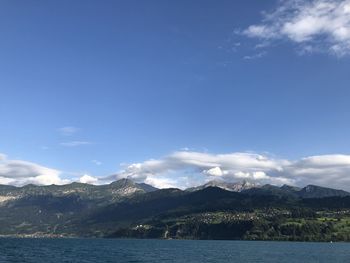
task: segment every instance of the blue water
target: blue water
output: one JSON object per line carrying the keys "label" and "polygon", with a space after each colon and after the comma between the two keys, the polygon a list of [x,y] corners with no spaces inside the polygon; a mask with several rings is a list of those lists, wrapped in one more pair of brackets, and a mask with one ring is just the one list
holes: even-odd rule
{"label": "blue water", "polygon": [[60,262],[116,262],[120,263],[129,262],[184,262],[188,263],[195,262],[275,262],[281,263],[288,262],[350,262],[350,244],[346,243],[309,243],[287,242],[263,242],[241,241],[198,241],[176,240],[131,240],[109,239],[6,239],[0,239],[0,262],[31,262],[35,263]]}

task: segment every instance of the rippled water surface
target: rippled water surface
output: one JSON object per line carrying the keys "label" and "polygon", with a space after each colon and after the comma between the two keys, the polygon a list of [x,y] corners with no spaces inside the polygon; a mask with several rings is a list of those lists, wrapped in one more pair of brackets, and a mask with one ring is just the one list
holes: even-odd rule
{"label": "rippled water surface", "polygon": [[0,262],[33,262],[38,263],[45,262],[116,262],[120,263],[129,262],[184,262],[188,263],[193,262],[280,262],[350,262],[350,244],[346,243],[308,243],[286,242],[261,242],[239,241],[198,241],[176,240],[131,240],[109,239],[6,239],[0,239]]}

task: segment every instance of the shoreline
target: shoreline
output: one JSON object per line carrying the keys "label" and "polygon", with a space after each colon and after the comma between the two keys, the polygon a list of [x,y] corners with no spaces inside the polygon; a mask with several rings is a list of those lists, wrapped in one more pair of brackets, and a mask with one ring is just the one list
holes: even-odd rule
{"label": "shoreline", "polygon": [[122,237],[115,237],[117,238],[109,237],[96,237],[90,236],[90,237],[67,235],[37,235],[28,234],[24,235],[0,235],[0,239],[82,239],[86,240],[89,239],[94,240],[98,239],[109,240],[143,240],[174,241],[227,241],[250,242],[274,242],[283,243],[287,242],[302,243],[345,243],[350,244],[350,241],[326,241],[318,240],[320,241],[315,240],[311,241],[297,240],[268,240],[258,239],[254,240],[246,239],[187,239],[181,238],[183,239],[170,238],[166,239],[158,238],[144,238]]}

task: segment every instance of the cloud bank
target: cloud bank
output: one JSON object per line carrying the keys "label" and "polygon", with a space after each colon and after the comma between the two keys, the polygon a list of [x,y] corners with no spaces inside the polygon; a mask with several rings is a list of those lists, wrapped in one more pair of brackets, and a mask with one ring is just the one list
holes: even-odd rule
{"label": "cloud bank", "polygon": [[301,52],[325,52],[339,56],[345,56],[350,54],[350,0],[289,0],[285,1],[279,1],[276,9],[271,12],[264,12],[261,23],[253,25],[240,32],[245,36],[263,41],[259,46],[268,46],[270,43],[281,40],[287,40],[297,44]]}
{"label": "cloud bank", "polygon": [[96,177],[87,174],[69,179],[63,179],[61,171],[23,160],[12,160],[0,153],[0,184],[23,185],[31,183],[40,185],[65,184],[74,181],[99,185],[123,178],[129,178],[139,182],[143,182],[161,188],[177,187],[182,189],[203,184],[211,180],[234,182],[245,180],[253,181],[260,184],[268,184],[281,185],[286,184],[300,186],[305,186],[309,184],[314,184],[322,186],[350,190],[350,155],[337,154],[310,156],[296,160],[277,158],[268,154],[240,152],[216,154],[182,150],[184,151],[177,151],[158,159],[153,159],[127,165],[119,172],[110,176],[102,177]]}
{"label": "cloud bank", "polygon": [[175,187],[184,188],[198,185],[211,180],[220,180],[232,182],[244,180],[254,181],[261,184],[270,184],[279,185],[286,184],[302,186],[313,184],[350,190],[350,155],[344,155],[336,154],[332,155],[312,156],[296,160],[291,160],[275,158],[267,155],[252,153],[241,153],[215,154],[187,151],[179,151],[171,154],[163,158],[148,160],[144,162],[131,164],[127,166],[120,172],[108,178],[111,179],[130,178],[139,182],[145,182],[161,188],[168,187]]}
{"label": "cloud bank", "polygon": [[5,154],[0,154],[0,184],[8,184],[15,185],[19,186],[29,184],[47,185],[54,184],[64,184],[69,182],[69,180],[64,180],[60,178],[61,172],[55,169],[48,168],[35,163],[30,162],[21,160],[11,160],[7,158]]}

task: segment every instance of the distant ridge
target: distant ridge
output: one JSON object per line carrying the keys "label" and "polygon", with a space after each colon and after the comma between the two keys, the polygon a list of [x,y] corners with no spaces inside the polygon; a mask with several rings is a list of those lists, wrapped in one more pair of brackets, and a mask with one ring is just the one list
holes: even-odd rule
{"label": "distant ridge", "polygon": [[195,187],[189,188],[186,190],[192,192],[202,190],[209,187],[215,187],[220,188],[224,190],[235,192],[240,192],[252,195],[266,195],[287,196],[301,198],[316,198],[333,197],[331,196],[340,197],[349,196],[350,193],[343,190],[329,188],[313,185],[308,185],[303,188],[295,187],[297,186],[284,185],[280,187],[278,186],[268,184],[262,185],[257,184],[244,180],[242,182],[230,183],[219,181],[211,181],[205,184]]}
{"label": "distant ridge", "polygon": [[348,196],[350,195],[350,193],[343,190],[341,190],[329,188],[313,185],[309,185],[303,188],[298,192],[300,197],[305,198],[315,198],[326,197],[337,196],[341,197]]}
{"label": "distant ridge", "polygon": [[244,193],[252,195],[267,195],[288,196],[302,198],[316,198],[333,197],[331,196],[337,197],[341,197],[350,196],[350,193],[343,190],[341,190],[312,185],[308,185],[302,188],[294,187],[295,186],[284,185],[280,187],[271,185],[263,185],[263,186],[250,189],[243,191]]}
{"label": "distant ridge", "polygon": [[236,192],[240,192],[253,188],[259,187],[259,185],[245,180],[241,181],[243,182],[230,183],[219,181],[210,181],[203,185],[198,186],[196,187],[188,188],[187,191],[195,191],[202,190],[208,187],[216,187],[229,191]]}
{"label": "distant ridge", "polygon": [[137,194],[147,193],[158,190],[157,188],[143,183],[139,184],[127,179],[120,179],[109,184],[103,185],[94,185],[78,182],[74,182],[64,185],[48,185],[42,186],[30,184],[19,187],[4,185],[0,185],[0,205],[2,200],[18,199],[29,196],[48,195],[58,196],[79,195],[83,199],[98,199],[105,200],[109,202],[112,202],[119,199]]}

